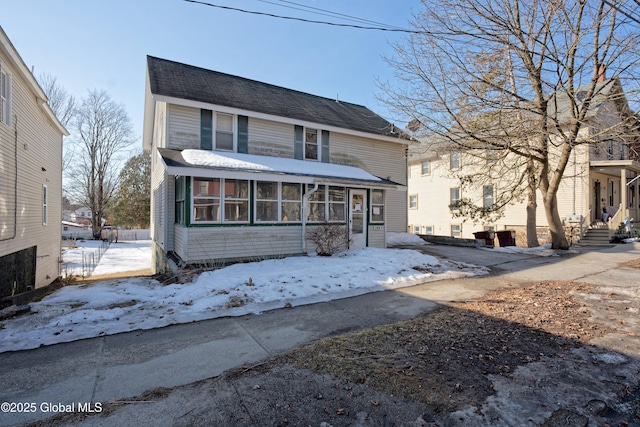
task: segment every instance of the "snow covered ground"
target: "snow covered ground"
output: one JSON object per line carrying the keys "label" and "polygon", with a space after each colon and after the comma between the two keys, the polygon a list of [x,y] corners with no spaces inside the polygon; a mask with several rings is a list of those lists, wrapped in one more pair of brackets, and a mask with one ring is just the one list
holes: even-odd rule
{"label": "snow covered ground", "polygon": [[[444,261],[414,250],[366,248],[342,252],[331,257],[304,256],[233,265],[218,270],[202,273],[190,283],[164,285],[148,277],[118,279],[61,288],[41,301],[31,304],[31,314],[3,321],[0,330],[0,352],[32,348],[63,342],[142,329],[150,329],[175,324],[227,316],[239,316],[287,306],[295,306],[342,298],[388,289],[394,289],[442,279],[487,274],[488,269],[459,262]],[[150,243],[114,243],[105,253],[96,271],[106,275],[126,268],[137,270],[148,267],[151,259]],[[396,244],[421,243],[414,235],[401,233],[390,237]],[[71,256],[75,252],[66,252],[64,257]]]}

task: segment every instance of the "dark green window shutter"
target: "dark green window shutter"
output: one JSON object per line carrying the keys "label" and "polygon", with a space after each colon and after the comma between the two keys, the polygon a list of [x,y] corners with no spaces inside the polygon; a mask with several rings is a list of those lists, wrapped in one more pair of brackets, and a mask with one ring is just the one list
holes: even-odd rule
{"label": "dark green window shutter", "polygon": [[303,158],[304,132],[303,126],[294,125],[294,158],[302,160]]}
{"label": "dark green window shutter", "polygon": [[205,150],[212,150],[212,110],[201,109],[201,117],[200,140],[200,149]]}
{"label": "dark green window shutter", "polygon": [[238,136],[237,153],[248,153],[248,117],[239,115],[238,118]]}
{"label": "dark green window shutter", "polygon": [[329,131],[324,130],[322,131],[321,146],[321,162],[330,163],[329,144]]}

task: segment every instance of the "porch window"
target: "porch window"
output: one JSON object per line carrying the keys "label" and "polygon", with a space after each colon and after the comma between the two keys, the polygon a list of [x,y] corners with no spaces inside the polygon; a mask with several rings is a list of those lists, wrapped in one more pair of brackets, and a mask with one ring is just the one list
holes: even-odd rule
{"label": "porch window", "polygon": [[193,191],[193,222],[216,222],[220,221],[220,210],[221,192],[220,179],[216,178],[193,178],[192,193]]}
{"label": "porch window", "polygon": [[302,197],[301,184],[258,181],[255,184],[255,204],[256,208],[255,217],[255,222],[299,222],[301,217],[301,199]]}
{"label": "porch window", "polygon": [[278,182],[260,182],[256,182],[256,222],[267,221],[271,221],[273,222],[278,221]]}
{"label": "porch window", "polygon": [[249,213],[249,184],[247,180],[225,179],[224,182],[224,222],[247,222]]}
{"label": "porch window", "polygon": [[[308,220],[321,222],[325,220],[331,222],[344,222],[346,217],[346,191],[344,187],[329,186],[320,185],[317,191],[310,195],[309,200],[309,207]],[[307,193],[314,187],[307,184]]]}
{"label": "porch window", "polygon": [[185,218],[185,214],[186,192],[185,186],[186,180],[184,176],[180,176],[175,178],[175,223],[184,225],[186,223]]}
{"label": "porch window", "polygon": [[297,222],[301,220],[301,210],[302,188],[302,184],[292,183],[281,183],[282,192],[281,200],[282,220],[284,222]]}
{"label": "porch window", "polygon": [[384,222],[384,194],[383,190],[371,190],[371,222]]}
{"label": "porch window", "polygon": [[[324,185],[320,185],[316,191],[309,196],[308,211],[308,221],[317,221],[321,222],[326,220],[325,212],[326,200],[325,195],[326,188]],[[307,184],[307,193],[314,188],[312,186]]]}
{"label": "porch window", "polygon": [[344,222],[346,214],[345,187],[335,187],[333,186],[329,187],[328,208],[328,215],[329,221],[334,222]]}

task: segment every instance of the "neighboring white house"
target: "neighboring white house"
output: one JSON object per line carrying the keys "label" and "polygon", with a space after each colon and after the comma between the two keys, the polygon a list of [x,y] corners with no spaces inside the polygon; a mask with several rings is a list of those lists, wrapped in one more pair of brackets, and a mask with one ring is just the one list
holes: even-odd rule
{"label": "neighboring white house", "polygon": [[309,230],[325,221],[343,225],[351,237],[351,247],[386,247],[385,231],[406,231],[406,153],[407,137],[390,123],[363,106],[317,96],[163,59],[148,57],[143,145],[152,152],[151,222],[155,270],[162,271],[169,253],[185,263],[213,263],[300,254],[314,249],[305,237]]}
{"label": "neighboring white house", "polygon": [[48,105],[45,94],[2,29],[0,29],[0,168],[2,175],[0,182],[0,297],[6,297],[48,285],[59,276],[61,230],[62,170],[62,137],[68,134]]}
{"label": "neighboring white house", "polygon": [[89,225],[62,220],[62,238],[67,239],[92,239],[93,235],[90,224]]}
{"label": "neighboring white house", "polygon": [[[463,152],[441,153],[424,149],[424,145],[416,145],[410,149],[408,165],[408,217],[409,231],[418,234],[474,238],[474,232],[489,230],[502,230],[511,229],[522,232],[526,231],[526,200],[507,206],[503,217],[495,221],[476,223],[454,215],[455,211],[452,207],[463,197],[472,199],[478,207],[491,207],[505,184],[506,175],[494,182],[488,182],[470,194],[465,194],[461,179],[470,176],[480,164],[478,155]],[[613,219],[608,222],[609,234],[604,237],[606,242],[626,217],[640,219],[638,188],[640,172],[640,165],[632,149],[634,141],[602,137],[597,144],[576,145],[563,177],[557,197],[559,213],[564,222],[567,231],[575,239],[584,237],[591,225],[601,220],[604,208]],[[590,113],[580,135],[600,135],[604,126],[607,129],[631,114],[618,79],[610,79],[600,83],[601,101]],[[541,196],[538,191],[537,210],[538,237],[543,241],[547,234],[548,225]],[[558,96],[558,120],[563,121],[563,109],[568,107],[568,102],[564,97]],[[485,161],[491,161],[491,155]]]}

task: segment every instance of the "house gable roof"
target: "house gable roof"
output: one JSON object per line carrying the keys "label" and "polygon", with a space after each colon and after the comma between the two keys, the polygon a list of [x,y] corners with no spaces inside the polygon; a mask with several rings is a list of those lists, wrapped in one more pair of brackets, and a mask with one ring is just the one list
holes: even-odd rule
{"label": "house gable roof", "polygon": [[322,97],[240,77],[159,58],[148,56],[147,61],[150,90],[152,94],[201,102],[276,116],[323,124],[339,128],[406,140],[408,136],[398,128],[364,106]]}

